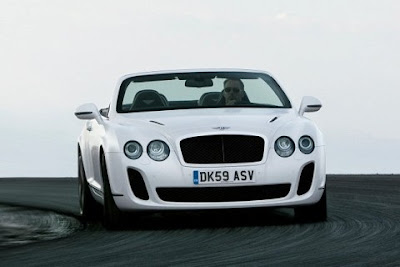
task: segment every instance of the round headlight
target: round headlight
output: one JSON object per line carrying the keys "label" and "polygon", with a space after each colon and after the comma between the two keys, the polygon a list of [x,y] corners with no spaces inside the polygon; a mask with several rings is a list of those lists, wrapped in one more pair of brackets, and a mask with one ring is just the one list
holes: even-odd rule
{"label": "round headlight", "polygon": [[292,155],[295,149],[294,142],[288,137],[283,136],[283,137],[278,138],[275,143],[275,150],[278,155],[282,157],[288,157]]}
{"label": "round headlight", "polygon": [[308,136],[302,136],[299,140],[299,148],[302,153],[306,154],[310,154],[314,149],[314,143],[312,138]]}
{"label": "round headlight", "polygon": [[142,147],[138,142],[134,141],[130,141],[126,143],[124,147],[124,152],[127,157],[131,159],[137,159],[141,156],[143,151]]}
{"label": "round headlight", "polygon": [[147,147],[147,152],[150,158],[151,158],[156,161],[162,161],[166,159],[169,156],[170,150],[168,146],[165,142],[158,140],[153,140],[155,141],[151,141]]}

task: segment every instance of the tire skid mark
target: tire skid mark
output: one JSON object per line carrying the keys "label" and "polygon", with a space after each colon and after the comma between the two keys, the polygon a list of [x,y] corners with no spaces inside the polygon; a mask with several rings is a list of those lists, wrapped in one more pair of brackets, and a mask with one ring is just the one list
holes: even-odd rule
{"label": "tire skid mark", "polygon": [[78,230],[82,226],[76,219],[58,214],[53,212],[37,210],[20,207],[0,205],[0,247],[7,247],[27,244],[40,241],[46,241],[66,237]]}

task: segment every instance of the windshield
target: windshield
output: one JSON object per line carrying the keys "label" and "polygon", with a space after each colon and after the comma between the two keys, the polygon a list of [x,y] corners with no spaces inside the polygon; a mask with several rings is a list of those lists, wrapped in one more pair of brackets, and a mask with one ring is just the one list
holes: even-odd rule
{"label": "windshield", "polygon": [[236,107],[281,108],[292,108],[288,99],[274,79],[270,76],[264,73],[234,72],[194,72],[192,73],[174,73],[139,76],[126,79],[121,86],[118,98],[117,108],[117,112],[121,113],[147,111],[153,111],[177,109]]}

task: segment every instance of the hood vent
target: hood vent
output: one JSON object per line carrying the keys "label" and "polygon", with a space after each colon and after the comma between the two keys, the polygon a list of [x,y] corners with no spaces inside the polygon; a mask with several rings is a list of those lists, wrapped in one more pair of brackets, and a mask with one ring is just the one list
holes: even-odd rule
{"label": "hood vent", "polygon": [[156,121],[150,120],[149,122],[160,125],[165,126],[164,124]]}
{"label": "hood vent", "polygon": [[271,123],[278,119],[278,117],[275,117],[269,121]]}

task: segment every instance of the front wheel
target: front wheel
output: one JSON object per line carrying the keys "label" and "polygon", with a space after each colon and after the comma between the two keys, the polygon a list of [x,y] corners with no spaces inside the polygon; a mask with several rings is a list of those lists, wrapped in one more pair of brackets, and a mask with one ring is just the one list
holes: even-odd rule
{"label": "front wheel", "polygon": [[99,210],[101,211],[99,208],[100,206],[93,197],[90,191],[89,186],[87,182],[83,163],[81,154],[78,157],[78,181],[79,193],[80,215],[85,219],[90,219],[88,220],[97,219],[99,215]]}
{"label": "front wheel", "polygon": [[326,187],[320,200],[316,203],[312,205],[295,207],[295,219],[301,222],[322,222],[327,220],[327,203],[326,196],[327,192]]}
{"label": "front wheel", "polygon": [[121,212],[116,205],[112,194],[108,176],[105,158],[105,154],[101,154],[101,169],[103,180],[104,195],[103,218],[103,222],[104,226],[108,229],[114,229],[118,228],[121,216]]}

